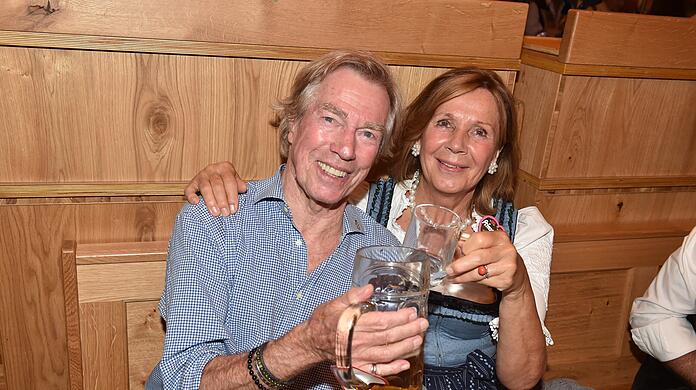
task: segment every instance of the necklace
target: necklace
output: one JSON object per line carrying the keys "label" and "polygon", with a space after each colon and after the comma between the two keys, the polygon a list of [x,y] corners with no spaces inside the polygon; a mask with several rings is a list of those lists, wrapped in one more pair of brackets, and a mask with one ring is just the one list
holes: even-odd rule
{"label": "necklace", "polygon": [[[420,171],[417,169],[414,173],[409,186],[408,190],[407,203],[406,208],[415,208],[416,204],[415,198],[416,196],[416,191],[419,184],[420,178]],[[473,229],[475,225],[474,221],[481,218],[474,210],[473,215],[473,219],[472,216],[466,218],[462,218],[462,226],[466,226],[471,225]]]}
{"label": "necklace", "polygon": [[409,191],[407,208],[411,208],[415,207],[415,198],[416,192],[419,182],[420,171],[417,169],[414,173],[414,174],[411,181],[408,192]]}

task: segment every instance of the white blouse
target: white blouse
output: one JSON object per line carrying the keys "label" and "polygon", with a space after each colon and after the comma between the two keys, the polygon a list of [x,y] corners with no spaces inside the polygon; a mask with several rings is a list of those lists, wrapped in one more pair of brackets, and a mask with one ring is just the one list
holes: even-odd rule
{"label": "white blouse", "polygon": [[[538,314],[541,322],[547,345],[553,345],[553,341],[548,330],[544,324],[545,316],[547,311],[550,276],[550,266],[552,258],[553,238],[554,232],[552,227],[544,218],[536,206],[519,209],[517,220],[516,231],[513,244],[523,261],[527,270],[534,295]],[[395,185],[387,227],[402,243],[406,233],[396,221],[403,213],[409,204],[407,194],[411,184],[411,180],[405,180]],[[367,210],[368,193],[364,192],[363,196],[353,203],[363,211]],[[497,341],[499,318],[495,318],[490,324],[494,337]],[[472,216],[473,221],[479,221],[481,216],[474,212]]]}

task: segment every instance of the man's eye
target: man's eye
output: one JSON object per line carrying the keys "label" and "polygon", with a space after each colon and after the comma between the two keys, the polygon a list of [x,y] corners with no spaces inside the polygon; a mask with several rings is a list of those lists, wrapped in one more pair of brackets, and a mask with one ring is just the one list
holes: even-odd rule
{"label": "man's eye", "polygon": [[327,123],[331,124],[335,123],[335,119],[331,117],[325,116],[321,118]]}
{"label": "man's eye", "polygon": [[359,135],[364,138],[371,141],[379,140],[379,133],[369,130],[363,130],[359,132]]}

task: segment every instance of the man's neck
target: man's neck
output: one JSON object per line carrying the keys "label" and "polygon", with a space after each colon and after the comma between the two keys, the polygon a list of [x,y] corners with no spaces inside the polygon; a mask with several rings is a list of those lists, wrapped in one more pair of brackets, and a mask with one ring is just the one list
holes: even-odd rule
{"label": "man's neck", "polygon": [[293,223],[303,237],[307,245],[308,253],[308,273],[310,272],[332,253],[340,241],[343,228],[343,215],[348,200],[343,200],[340,204],[329,207],[318,203],[309,198],[298,184],[291,166],[282,173],[282,181],[285,200],[291,210]]}

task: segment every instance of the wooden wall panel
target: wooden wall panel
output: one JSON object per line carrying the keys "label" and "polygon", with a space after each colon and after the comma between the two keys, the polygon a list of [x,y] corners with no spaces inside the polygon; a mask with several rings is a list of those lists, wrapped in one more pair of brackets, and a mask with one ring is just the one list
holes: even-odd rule
{"label": "wooden wall panel", "polygon": [[696,176],[696,122],[696,81],[662,80],[619,78],[603,78],[576,76],[565,76],[556,131],[552,138],[548,160],[548,171],[541,177],[562,178],[682,176]]}
{"label": "wooden wall panel", "polygon": [[129,381],[131,389],[142,389],[152,369],[159,361],[161,357],[164,343],[164,323],[157,308],[159,301],[130,302],[126,304],[128,331]]}
{"label": "wooden wall panel", "polygon": [[99,302],[122,301],[145,298],[152,300],[159,299],[164,289],[165,273],[165,262],[137,262],[135,263],[87,265],[78,265],[77,270],[77,275],[79,282],[79,302]]}
{"label": "wooden wall panel", "polygon": [[561,75],[523,64],[520,70],[519,81],[516,86],[514,95],[518,102],[519,116],[523,119],[519,120],[520,130],[519,144],[522,155],[520,169],[533,174],[538,177],[541,173],[549,134],[555,126],[558,110],[556,97],[561,85]]}
{"label": "wooden wall panel", "polygon": [[124,369],[128,365],[127,357],[126,322],[126,312],[124,303],[115,303],[100,302],[98,303],[80,304],[80,324],[82,341],[84,389],[128,389],[128,376]]}
{"label": "wooden wall panel", "polygon": [[0,246],[2,250],[0,257],[0,328],[2,332],[3,362],[8,389],[67,389],[69,381],[65,320],[61,267],[60,268],[62,239],[74,236],[74,217],[70,206],[57,205],[55,206],[0,206],[0,222],[5,228],[0,231]]}
{"label": "wooden wall panel", "polygon": [[[520,182],[520,192],[516,199],[522,204],[532,204],[537,205],[551,224],[555,226],[566,225],[591,224],[612,224],[610,225],[644,223],[662,221],[676,224],[680,223],[691,224],[696,220],[696,188],[685,188],[679,191],[657,191],[649,189],[641,189],[630,191],[607,190],[549,191],[537,191],[528,183]],[[655,226],[656,230],[661,226]]]}
{"label": "wooden wall panel", "polygon": [[602,66],[654,67],[671,68],[696,69],[696,52],[693,47],[696,40],[696,21],[692,18],[678,18],[622,13],[612,13],[570,10],[567,19],[559,56],[562,62],[577,64],[594,64]]}
{"label": "wooden wall panel", "polygon": [[[13,98],[0,103],[0,112],[5,119],[0,126],[0,181],[44,183],[78,181],[166,181],[187,179],[209,161],[232,159],[248,178],[269,176],[279,163],[277,134],[268,124],[273,97],[282,96],[301,63],[294,62],[139,54],[15,48],[0,48],[1,67],[9,70],[0,74],[0,89],[8,91]],[[270,157],[257,160],[251,153],[261,153]],[[46,158],[35,159],[38,154]]]}
{"label": "wooden wall panel", "polygon": [[177,215],[184,203],[184,200],[157,202],[153,201],[135,202],[117,202],[76,205],[76,238],[79,243],[145,241],[168,241]]}
{"label": "wooden wall panel", "polygon": [[[621,320],[624,303],[627,278],[627,270],[579,273],[561,273],[552,275],[548,311],[545,322],[551,333],[555,343],[553,347],[548,348],[549,362],[559,363],[588,360],[605,357],[616,356],[620,350],[624,324]],[[554,286],[563,286],[555,289]]]}
{"label": "wooden wall panel", "polygon": [[[155,55],[151,54],[107,53],[67,50],[0,48],[2,66],[9,72],[0,72],[0,89],[6,89],[13,98],[0,101],[0,111],[5,119],[0,124],[0,181],[21,183],[84,182],[154,182],[187,181],[201,168],[211,161],[232,160],[245,178],[261,178],[271,175],[279,164],[277,132],[267,124],[272,117],[271,105],[277,97],[286,95],[290,83],[304,62]],[[392,67],[398,81],[405,91],[405,101],[410,100],[431,79],[445,70],[437,68],[398,67]],[[500,71],[500,75],[513,87],[514,72]],[[269,156],[258,160],[257,155]],[[37,154],[46,158],[36,159]]]}
{"label": "wooden wall panel", "polygon": [[422,0],[405,2],[387,3],[360,0],[337,3],[312,0],[300,3],[256,0],[252,1],[240,0],[221,2],[212,0],[172,3],[166,0],[141,1],[137,0],[102,1],[94,0],[53,0],[50,6],[60,10],[50,14],[41,9],[30,7],[37,3],[30,0],[5,0],[0,5],[0,29],[9,30],[167,39],[315,48],[347,47],[375,51],[518,59],[520,51],[527,10],[527,4],[503,2],[485,2],[470,0]]}

